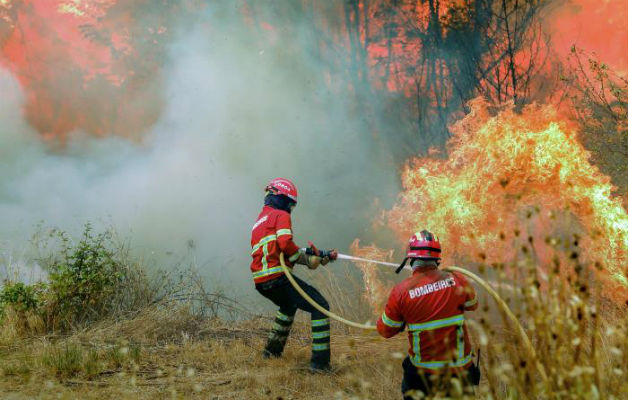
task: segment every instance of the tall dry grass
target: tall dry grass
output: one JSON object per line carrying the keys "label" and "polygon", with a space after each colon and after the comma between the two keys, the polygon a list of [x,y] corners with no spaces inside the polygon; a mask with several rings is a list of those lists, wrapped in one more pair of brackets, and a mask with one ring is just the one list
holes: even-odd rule
{"label": "tall dry grass", "polygon": [[[361,332],[332,322],[332,362],[339,369],[331,376],[312,375],[306,371],[310,354],[310,327],[307,314],[299,312],[283,358],[265,361],[260,356],[273,315],[253,315],[242,305],[219,293],[209,293],[193,269],[187,274],[138,275],[139,288],[151,288],[153,295],[147,300],[66,331],[50,331],[40,315],[7,307],[0,331],[0,399],[11,394],[16,398],[128,398],[303,399],[373,399],[398,398],[402,371],[400,365],[408,346],[405,332],[390,340],[383,340],[373,332]],[[537,357],[532,360],[519,341],[516,331],[502,315],[489,296],[479,290],[480,308],[468,316],[473,346],[481,350],[482,382],[473,395],[464,394],[460,386],[450,392],[451,398],[538,399],[608,399],[627,398],[627,303],[609,294],[597,276],[601,273],[599,264],[583,262],[575,253],[580,246],[561,247],[548,242],[554,253],[548,268],[542,268],[527,238],[510,238],[522,249],[516,259],[506,264],[485,265],[482,254],[472,267],[494,285],[515,313],[534,344]],[[358,321],[374,320],[373,310],[365,297],[361,277],[351,265],[332,264],[305,277],[322,290],[336,312]],[[544,382],[533,365],[540,362],[550,380]]]}
{"label": "tall dry grass", "polygon": [[[476,397],[503,399],[532,398],[611,399],[628,398],[628,333],[627,288],[609,275],[606,269],[607,260],[598,260],[588,254],[581,254],[581,238],[585,233],[567,233],[563,228],[539,241],[527,235],[525,230],[515,229],[512,233],[500,235],[505,240],[509,240],[518,251],[503,263],[486,264],[485,254],[477,254],[478,259],[464,263],[492,284],[517,317],[534,346],[536,357],[532,358],[526,347],[520,340],[517,330],[500,310],[489,295],[479,288],[480,307],[476,312],[466,313],[475,351],[481,354],[482,382],[476,390]],[[343,315],[357,321],[375,320],[378,316],[372,313],[361,282],[356,283],[356,276],[343,269],[335,274],[328,272],[326,279],[315,279],[329,299],[334,309]],[[537,369],[536,364],[541,365],[548,379],[544,379]],[[399,351],[406,352],[406,346],[401,346]],[[535,217],[535,211],[524,220]],[[459,397],[468,397],[462,393]]]}

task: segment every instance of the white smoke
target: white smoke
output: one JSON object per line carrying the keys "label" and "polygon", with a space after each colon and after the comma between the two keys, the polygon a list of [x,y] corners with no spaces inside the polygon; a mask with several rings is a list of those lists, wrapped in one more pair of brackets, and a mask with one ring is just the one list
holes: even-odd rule
{"label": "white smoke", "polygon": [[372,217],[370,205],[375,197],[390,199],[397,191],[398,180],[394,163],[360,122],[362,115],[350,107],[349,94],[331,91],[324,81],[320,62],[311,56],[312,48],[289,52],[281,42],[262,49],[252,34],[215,18],[210,29],[205,24],[191,30],[172,45],[168,65],[164,67],[167,106],[162,116],[140,145],[117,137],[93,138],[75,131],[64,151],[53,151],[22,118],[23,95],[17,82],[7,71],[0,71],[0,243],[17,247],[28,239],[39,222],[77,234],[87,220],[99,226],[113,226],[120,235],[129,237],[134,251],[164,265],[179,255],[189,254],[212,284],[237,287],[251,292],[250,259],[250,230],[262,205],[264,185],[273,177],[286,177],[295,180],[301,197],[293,217],[297,244],[312,240],[322,248],[339,247],[345,251],[352,239],[369,231]]}

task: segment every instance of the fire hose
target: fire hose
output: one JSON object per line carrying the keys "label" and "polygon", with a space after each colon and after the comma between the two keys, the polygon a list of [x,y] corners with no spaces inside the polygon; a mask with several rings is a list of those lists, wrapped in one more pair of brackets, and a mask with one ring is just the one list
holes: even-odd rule
{"label": "fire hose", "polygon": [[[468,277],[478,283],[496,302],[500,309],[518,331],[520,339],[531,359],[535,361],[536,368],[546,385],[548,381],[547,375],[542,365],[538,360],[535,350],[524,329],[516,317],[511,311],[505,302],[491,286],[487,282],[477,275],[465,269],[454,266],[442,268],[442,269],[451,272],[457,272]],[[285,262],[283,252],[280,255],[280,264],[291,284],[306,301],[319,311],[330,318],[352,327],[368,330],[376,330],[376,326],[369,324],[362,324],[348,320],[326,309],[313,300],[299,285],[295,280]],[[342,254],[339,254],[339,258],[392,266],[399,266],[396,264],[383,262],[379,261],[363,259]]]}

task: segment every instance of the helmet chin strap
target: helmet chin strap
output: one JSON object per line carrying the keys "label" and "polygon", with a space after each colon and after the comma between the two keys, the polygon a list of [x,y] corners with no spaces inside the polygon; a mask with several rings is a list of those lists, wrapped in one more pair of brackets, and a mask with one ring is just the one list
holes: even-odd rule
{"label": "helmet chin strap", "polygon": [[396,274],[400,273],[400,272],[405,266],[409,258],[407,256],[402,262],[398,268],[397,268],[395,272]]}

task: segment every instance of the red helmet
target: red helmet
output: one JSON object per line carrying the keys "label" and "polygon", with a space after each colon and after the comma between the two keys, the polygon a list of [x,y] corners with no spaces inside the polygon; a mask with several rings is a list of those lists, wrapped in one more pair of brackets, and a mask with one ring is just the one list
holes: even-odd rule
{"label": "red helmet", "polygon": [[265,191],[277,195],[277,194],[284,195],[296,202],[298,195],[297,188],[290,180],[283,178],[275,178],[269,182],[265,188]]}
{"label": "red helmet", "polygon": [[417,232],[410,238],[407,251],[407,258],[433,259],[441,259],[441,246],[438,237],[426,230]]}
{"label": "red helmet", "polygon": [[404,267],[408,260],[419,259],[435,260],[439,263],[441,259],[441,246],[438,237],[426,230],[416,232],[410,239],[408,245],[406,257],[396,271],[398,274]]}

